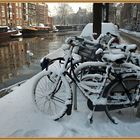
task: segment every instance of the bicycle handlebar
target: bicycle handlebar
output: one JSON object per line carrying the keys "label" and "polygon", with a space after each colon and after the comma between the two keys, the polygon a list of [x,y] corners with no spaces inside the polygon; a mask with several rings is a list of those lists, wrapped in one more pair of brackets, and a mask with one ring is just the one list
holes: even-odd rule
{"label": "bicycle handlebar", "polygon": [[73,46],[73,47],[76,46],[84,46],[88,45],[93,46],[97,44],[98,43],[95,43],[91,41],[86,39],[79,36],[73,36],[75,37],[71,37],[66,40],[66,43]]}

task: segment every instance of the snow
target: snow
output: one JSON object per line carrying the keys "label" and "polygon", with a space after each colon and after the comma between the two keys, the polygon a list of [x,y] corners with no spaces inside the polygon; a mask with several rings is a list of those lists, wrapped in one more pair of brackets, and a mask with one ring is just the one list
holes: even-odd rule
{"label": "snow", "polygon": [[111,53],[109,54],[104,54],[102,58],[108,61],[114,62],[120,59],[125,58],[125,55],[123,54],[118,54],[112,53],[114,54]]}
{"label": "snow", "polygon": [[126,30],[124,29],[120,29],[120,31],[122,31],[126,33],[130,34],[137,37],[140,37],[140,32],[132,31]]}
{"label": "snow", "polygon": [[[102,23],[102,29],[101,36],[103,33],[103,35],[107,33],[108,32],[109,32],[115,35],[119,36],[118,30],[116,26],[112,23]],[[96,41],[93,39],[93,23],[88,23],[84,28],[80,36],[83,37],[87,38],[91,40],[92,40]]]}
{"label": "snow", "polygon": [[[132,108],[124,109],[121,113],[117,111],[114,114],[115,119],[118,123],[117,125],[113,124],[107,117],[104,112],[95,112],[93,116],[93,122],[94,123],[90,124],[88,118],[89,110],[86,104],[86,99],[81,95],[79,90],[77,91],[78,97],[78,110],[73,110],[72,115],[68,116],[64,116],[61,120],[57,121],[52,120],[46,115],[42,113],[38,110],[34,104],[33,99],[32,92],[36,81],[39,77],[45,73],[45,71],[42,71],[19,86],[12,87],[12,92],[0,99],[0,127],[0,137],[139,137],[140,135],[139,131],[140,127],[140,119],[135,117],[136,109]],[[59,55],[64,55],[63,49],[58,49],[53,53],[48,55],[50,58],[55,57]],[[56,67],[54,65],[54,70]],[[53,69],[53,67],[50,68]],[[89,63],[91,62],[86,62]]]}
{"label": "snow", "polygon": [[[1,98],[0,103],[1,104],[0,109],[1,117],[0,121],[1,125],[0,134],[1,137],[14,137],[18,136],[25,137],[47,136],[59,136],[63,130],[63,127],[56,122],[49,120],[50,119],[46,116],[36,111],[36,109],[33,103],[32,96],[32,91],[33,85],[35,78],[32,78],[26,82],[20,87],[15,88],[14,91],[9,94],[3,98]],[[57,133],[54,134],[52,130],[52,129]],[[54,127],[57,125],[59,127]],[[47,128],[47,132],[46,130]]]}

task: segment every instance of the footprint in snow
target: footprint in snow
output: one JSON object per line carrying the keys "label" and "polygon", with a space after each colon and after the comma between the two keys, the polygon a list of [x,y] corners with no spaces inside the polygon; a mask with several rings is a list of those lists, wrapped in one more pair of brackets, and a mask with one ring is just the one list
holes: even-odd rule
{"label": "footprint in snow", "polygon": [[15,131],[10,135],[8,136],[10,137],[23,136],[23,131],[24,133],[23,129],[20,129]]}
{"label": "footprint in snow", "polygon": [[24,137],[32,137],[37,136],[40,134],[38,132],[40,131],[37,129],[26,131],[22,130],[24,129],[20,129],[15,131],[10,135],[8,136],[11,137],[21,137],[19,136]]}
{"label": "footprint in snow", "polygon": [[26,134],[25,132],[23,136],[26,137],[33,137],[31,136],[35,137],[33,136],[39,136],[39,132],[38,134],[39,130],[38,129],[27,131]]}

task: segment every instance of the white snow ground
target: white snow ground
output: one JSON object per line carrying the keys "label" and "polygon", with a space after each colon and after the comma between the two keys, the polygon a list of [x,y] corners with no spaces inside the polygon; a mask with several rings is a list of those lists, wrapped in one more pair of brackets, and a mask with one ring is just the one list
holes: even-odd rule
{"label": "white snow ground", "polygon": [[[32,99],[32,92],[36,79],[44,72],[41,72],[25,82],[25,83],[18,87],[14,87],[12,92],[0,99],[0,137],[48,137],[86,137],[123,137],[140,137],[140,119],[135,117],[136,109],[132,108],[123,110],[122,112],[115,112],[115,118],[118,123],[117,125],[113,124],[107,117],[104,112],[95,112],[93,121],[93,125],[89,123],[87,118],[88,118],[89,109],[87,107],[85,98],[78,93],[78,110],[73,112],[71,116],[66,116],[58,121],[54,121],[50,119],[44,114],[38,111],[35,106]],[[63,54],[61,48],[54,53],[58,56]]]}

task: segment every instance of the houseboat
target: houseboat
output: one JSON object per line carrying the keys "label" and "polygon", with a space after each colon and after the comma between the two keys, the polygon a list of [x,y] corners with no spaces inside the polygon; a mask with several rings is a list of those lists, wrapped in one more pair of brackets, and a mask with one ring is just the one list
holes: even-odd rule
{"label": "houseboat", "polygon": [[10,30],[8,26],[0,26],[0,40],[3,39],[5,39],[10,38],[11,34],[17,34],[17,31],[15,30]]}
{"label": "houseboat", "polygon": [[22,30],[23,37],[24,36],[38,36],[43,35],[47,33],[49,33],[50,29],[50,27],[46,26],[47,27],[43,26],[45,27],[39,26],[33,26],[29,27],[24,27]]}

